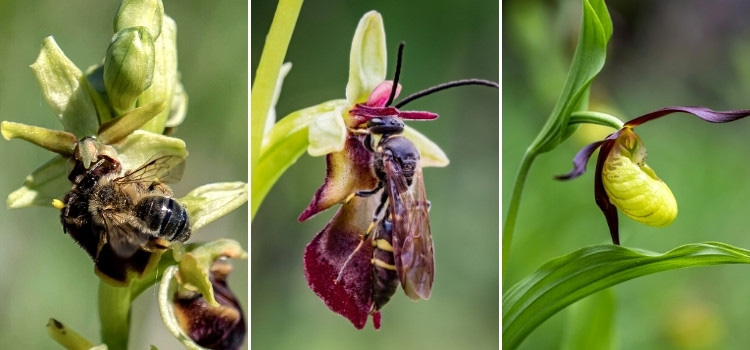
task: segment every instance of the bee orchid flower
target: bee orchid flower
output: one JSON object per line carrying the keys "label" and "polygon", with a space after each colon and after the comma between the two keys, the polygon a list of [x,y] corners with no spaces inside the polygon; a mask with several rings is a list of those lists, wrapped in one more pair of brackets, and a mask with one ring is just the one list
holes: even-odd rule
{"label": "bee orchid flower", "polygon": [[555,177],[560,180],[571,180],[585,173],[588,160],[596,149],[600,149],[596,164],[594,186],[595,201],[605,216],[613,243],[620,245],[617,209],[634,220],[653,227],[662,227],[670,225],[677,217],[677,201],[669,188],[646,163],[647,151],[640,137],[635,133],[634,128],[649,121],[677,112],[691,114],[705,121],[713,123],[727,123],[750,116],[750,110],[715,111],[705,107],[695,106],[673,106],[663,108],[650,112],[625,123],[622,128],[599,141],[587,145],[578,152],[573,161],[574,167],[570,173]]}
{"label": "bee orchid flower", "polygon": [[[373,307],[373,275],[371,261],[373,247],[368,244],[361,244],[366,231],[373,222],[372,216],[380,201],[379,196],[360,197],[351,195],[359,191],[369,191],[377,186],[378,181],[371,164],[374,155],[363,144],[363,126],[372,118],[389,115],[397,115],[404,119],[435,119],[437,115],[429,112],[411,111],[401,111],[388,105],[402,88],[396,83],[385,80],[386,66],[385,36],[381,15],[373,10],[362,17],[353,40],[350,58],[350,75],[346,90],[346,103],[337,103],[312,118],[309,127],[309,144],[308,153],[312,155],[326,155],[327,171],[323,185],[317,190],[308,206],[299,217],[299,221],[305,221],[318,213],[335,205],[342,204],[338,211],[326,227],[315,236],[305,249],[304,260],[305,273],[309,286],[326,304],[331,310],[342,315],[351,321],[357,329],[363,328],[369,315],[373,315],[375,329],[380,327],[380,312]],[[448,159],[439,147],[412,129],[407,129],[406,134],[416,145],[422,156],[422,166],[444,166],[448,164]]]}

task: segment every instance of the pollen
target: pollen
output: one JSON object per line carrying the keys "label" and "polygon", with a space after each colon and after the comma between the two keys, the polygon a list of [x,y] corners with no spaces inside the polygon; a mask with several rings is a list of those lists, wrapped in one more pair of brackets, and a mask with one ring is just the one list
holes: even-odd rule
{"label": "pollen", "polygon": [[62,201],[58,199],[53,199],[51,202],[52,206],[57,209],[60,210],[61,210],[65,207],[65,203]]}

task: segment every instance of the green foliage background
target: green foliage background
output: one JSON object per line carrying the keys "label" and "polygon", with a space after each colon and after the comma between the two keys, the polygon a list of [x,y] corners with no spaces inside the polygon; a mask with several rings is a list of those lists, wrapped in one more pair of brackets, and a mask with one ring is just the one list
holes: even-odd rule
{"label": "green foliage background", "polygon": [[[439,93],[408,104],[404,109],[427,110],[441,114],[437,121],[409,123],[441,146],[451,160],[448,168],[428,168],[424,171],[426,192],[432,204],[430,213],[435,247],[436,275],[431,300],[413,303],[399,290],[383,311],[383,324],[380,331],[374,331],[370,321],[363,331],[357,331],[348,320],[330,311],[306,285],[302,264],[302,255],[306,245],[334,214],[335,207],[302,224],[296,220],[324,180],[325,158],[305,155],[281,177],[260,207],[251,227],[252,247],[252,347],[262,349],[387,349],[413,348],[450,349],[496,349],[499,345],[499,277],[498,139],[499,115],[497,90],[481,87],[464,87]],[[375,1],[337,1],[304,2],[286,59],[294,64],[284,83],[277,109],[278,116],[331,99],[344,98],[351,41],[358,21],[365,12],[374,9],[383,15],[389,52],[389,77],[393,76],[396,48],[401,39],[406,42],[401,82],[403,86],[402,97],[430,86],[456,79],[475,77],[498,81],[498,3],[493,1],[433,2]],[[251,5],[251,75],[255,70],[276,5],[275,1],[254,1]]]}
{"label": "green foliage background", "polygon": [[[615,27],[605,67],[592,86],[591,109],[609,112],[625,121],[652,110],[668,105],[702,105],[718,110],[750,108],[747,97],[750,92],[750,26],[742,15],[749,10],[747,2],[668,1],[607,1]],[[683,244],[706,241],[720,241],[741,247],[749,248],[748,219],[744,209],[750,189],[743,181],[750,172],[744,158],[749,147],[750,121],[719,125],[705,123],[689,115],[672,115],[637,128],[649,152],[648,163],[674,192],[680,206],[677,221],[669,227],[660,229],[643,226],[620,214],[622,245],[663,252]],[[717,266],[662,273],[636,279],[613,288],[617,299],[616,329],[621,349],[745,349],[750,337],[745,330],[750,314],[747,307],[747,266]],[[578,33],[581,1],[504,1],[503,6],[503,55],[502,196],[504,209],[523,152],[546,120],[562,87]],[[585,176],[569,182],[555,182],[551,176],[569,172],[574,154],[585,144],[605,137],[611,130],[584,127],[558,148],[537,158],[527,181],[511,253],[504,272],[504,290],[548,260],[587,245],[610,243],[606,222],[593,200],[593,159]],[[521,349],[559,349],[571,318],[567,312],[561,312],[537,329],[523,342]]]}
{"label": "green foliage background", "polygon": [[[189,97],[188,116],[175,135],[185,140],[190,153],[183,181],[172,188],[177,196],[203,184],[226,181],[247,181],[247,102],[248,98],[247,67],[247,5],[246,1],[192,2],[165,0],[165,10],[178,24],[178,57],[182,80]],[[96,298],[98,281],[88,256],[65,235],[59,222],[59,212],[51,208],[34,208],[10,210],[0,205],[0,314],[0,348],[31,349],[55,349],[60,347],[46,336],[45,325],[49,317],[55,317],[96,342],[99,338]],[[43,38],[52,35],[71,60],[84,70],[102,59],[113,32],[112,21],[119,2],[63,1],[34,0],[30,1],[7,0],[0,2],[0,105],[0,119],[53,128],[61,128],[44,100],[29,66],[37,56]],[[0,197],[4,197],[23,184],[23,178],[53,155],[24,141],[0,141]],[[147,291],[135,303],[132,319],[131,349],[145,349],[152,343],[162,349],[181,347],[161,323],[157,309],[155,292]],[[247,205],[193,234],[191,242],[206,241],[229,236],[247,247]],[[247,261],[238,261],[228,283],[247,309]]]}

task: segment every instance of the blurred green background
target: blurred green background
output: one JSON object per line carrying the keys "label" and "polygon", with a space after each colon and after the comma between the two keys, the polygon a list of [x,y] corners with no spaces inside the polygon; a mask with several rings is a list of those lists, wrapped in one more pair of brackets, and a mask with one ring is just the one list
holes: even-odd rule
{"label": "blurred green background", "polygon": [[[348,320],[332,312],[308,287],[303,274],[302,257],[305,246],[333,215],[337,208],[332,208],[303,223],[296,220],[323,181],[325,174],[325,159],[305,154],[281,177],[260,207],[251,227],[252,348],[263,349],[495,349],[499,347],[499,237],[498,90],[483,87],[464,87],[441,92],[409,104],[403,109],[428,110],[441,114],[437,121],[409,123],[441,146],[452,162],[447,168],[425,168],[424,177],[427,196],[432,203],[430,215],[435,248],[436,277],[430,301],[411,302],[400,289],[383,310],[382,330],[373,331],[371,319],[363,330],[357,331]],[[401,80],[403,97],[428,87],[451,80],[474,77],[498,81],[499,2],[485,0],[464,2],[434,1],[428,4],[406,1],[334,1],[305,1],[286,58],[294,66],[285,81],[277,107],[278,116],[328,100],[344,98],[351,41],[360,17],[369,10],[376,10],[383,14],[389,52],[389,77],[393,76],[396,48],[401,39],[406,42]],[[251,69],[254,74],[277,1],[253,1],[251,5]]]}
{"label": "blurred green background", "polygon": [[[719,110],[750,108],[750,24],[744,15],[750,12],[750,3],[743,1],[619,1],[607,1],[615,27],[605,67],[592,86],[592,109],[613,113],[625,121],[658,108],[671,105],[702,105]],[[706,241],[720,241],[745,248],[750,247],[749,220],[746,210],[750,187],[743,183],[750,173],[746,155],[750,145],[750,120],[726,124],[709,124],[689,115],[672,115],[637,128],[649,152],[648,163],[670,187],[678,201],[680,214],[672,226],[660,229],[643,226],[620,214],[621,244],[662,253],[681,244]],[[613,288],[618,298],[617,330],[621,349],[745,349],[750,342],[747,325],[750,320],[747,291],[750,287],[748,266],[718,266],[667,272],[632,280]],[[581,1],[512,1],[503,1],[503,57],[502,192],[503,208],[507,208],[511,187],[523,153],[542,126],[560,93],[578,34]],[[552,152],[540,156],[532,167],[526,185],[512,249],[503,278],[505,290],[548,260],[588,245],[611,243],[606,223],[593,198],[593,160],[589,162],[589,173],[571,182],[556,182],[551,177],[570,171],[573,157],[582,146],[605,136],[613,130],[584,128]],[[566,312],[561,312],[532,333],[522,345],[522,349],[558,349],[565,330]]]}
{"label": "blurred green background", "polygon": [[[183,181],[172,188],[178,197],[203,184],[226,181],[247,181],[247,32],[247,5],[246,1],[192,2],[166,0],[165,11],[175,19],[178,27],[178,57],[182,80],[189,97],[188,116],[175,135],[185,140],[190,153]],[[0,349],[59,349],[58,345],[48,338],[44,329],[49,317],[55,317],[93,340],[99,339],[96,299],[98,281],[88,256],[62,231],[58,211],[51,208],[6,209],[3,204],[0,209],[0,322]],[[0,3],[0,98],[0,119],[59,129],[60,125],[44,100],[29,65],[35,60],[44,37],[52,35],[68,57],[82,69],[100,62],[113,33],[112,22],[119,1],[27,1],[5,0]],[[151,343],[162,349],[177,349],[182,347],[164,327],[158,314],[155,292],[149,289],[136,301],[132,316],[131,349],[145,349]],[[23,141],[0,141],[0,157],[4,165],[0,174],[0,197],[4,197],[22,184],[25,176],[51,157],[51,153]],[[212,240],[221,237],[232,237],[247,247],[247,204],[193,235],[192,242]],[[247,261],[238,261],[228,283],[247,310]]]}

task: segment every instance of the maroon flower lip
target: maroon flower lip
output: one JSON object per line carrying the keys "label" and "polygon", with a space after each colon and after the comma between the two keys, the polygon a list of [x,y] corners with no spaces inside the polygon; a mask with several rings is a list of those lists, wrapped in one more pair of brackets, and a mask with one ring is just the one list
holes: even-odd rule
{"label": "maroon flower lip", "polygon": [[673,113],[684,113],[691,114],[707,122],[714,123],[725,123],[735,121],[750,116],[750,110],[715,111],[706,107],[698,106],[670,106],[650,112],[626,122],[621,129],[603,139],[584,146],[575,156],[573,160],[573,169],[567,174],[555,176],[557,180],[570,180],[583,175],[586,171],[586,166],[589,159],[597,149],[600,149],[596,164],[594,180],[594,195],[596,203],[604,215],[608,225],[613,244],[620,245],[618,218],[617,209],[610,199],[605,190],[602,180],[602,171],[606,159],[617,139],[624,130],[631,130],[640,125]]}

